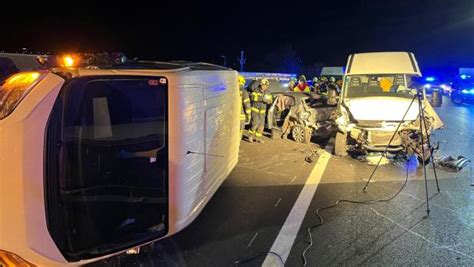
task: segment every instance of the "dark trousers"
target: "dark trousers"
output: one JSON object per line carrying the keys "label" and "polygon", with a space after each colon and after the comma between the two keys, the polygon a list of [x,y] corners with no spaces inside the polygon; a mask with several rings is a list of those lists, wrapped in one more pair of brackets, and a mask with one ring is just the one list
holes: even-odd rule
{"label": "dark trousers", "polygon": [[251,127],[249,133],[249,135],[255,135],[255,136],[257,139],[262,138],[265,122],[265,113],[258,112],[254,111],[252,111]]}

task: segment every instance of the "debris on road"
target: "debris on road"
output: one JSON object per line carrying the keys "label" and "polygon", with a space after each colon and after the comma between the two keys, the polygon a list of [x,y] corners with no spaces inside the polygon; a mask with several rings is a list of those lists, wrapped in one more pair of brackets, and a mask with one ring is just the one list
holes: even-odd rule
{"label": "debris on road", "polygon": [[315,161],[316,158],[317,160],[318,154],[317,150],[313,150],[312,152],[311,150],[311,154],[305,157],[305,161],[309,163],[311,163]]}
{"label": "debris on road", "polygon": [[[365,157],[365,159],[369,165],[385,165],[390,163],[390,161],[386,156],[376,153],[378,154],[370,154]],[[380,160],[380,164],[379,162]]]}
{"label": "debris on road", "polygon": [[471,160],[466,158],[462,156],[458,156],[457,158],[453,158],[452,156],[444,156],[442,157],[436,157],[434,161],[436,165],[441,167],[446,170],[451,171],[457,172],[459,171],[467,165]]}

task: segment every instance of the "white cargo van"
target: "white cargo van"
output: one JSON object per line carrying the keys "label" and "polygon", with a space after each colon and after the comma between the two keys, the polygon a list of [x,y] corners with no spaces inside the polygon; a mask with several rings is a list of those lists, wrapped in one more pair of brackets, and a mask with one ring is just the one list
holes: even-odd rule
{"label": "white cargo van", "polygon": [[[422,154],[422,145],[426,146],[426,138],[421,138],[419,103],[415,98],[417,91],[411,88],[411,78],[422,76],[417,63],[413,54],[408,52],[378,52],[376,53],[368,53],[354,54],[349,56],[337,111],[339,116],[336,121],[338,126],[338,132],[336,137],[335,154],[344,155],[349,151],[368,152],[387,151],[393,153],[402,153],[417,154],[423,161],[428,159],[429,153]],[[425,111],[425,120],[429,135],[434,130],[444,126],[440,119],[425,96],[422,101],[422,105]]]}
{"label": "white cargo van", "polygon": [[10,76],[0,87],[0,259],[18,265],[29,263],[40,266],[79,265],[102,259],[174,234],[187,226],[196,218],[237,163],[240,140],[240,106],[236,71],[217,66],[201,63],[188,63],[134,62],[129,64],[101,68],[62,68],[50,70],[22,72]]}

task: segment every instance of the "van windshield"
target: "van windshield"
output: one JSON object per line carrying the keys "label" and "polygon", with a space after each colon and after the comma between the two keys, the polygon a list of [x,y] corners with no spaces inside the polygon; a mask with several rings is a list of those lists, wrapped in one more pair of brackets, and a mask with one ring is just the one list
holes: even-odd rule
{"label": "van windshield", "polygon": [[410,82],[405,75],[353,75],[345,77],[344,94],[345,98],[352,98],[376,96],[384,96],[403,97],[412,98],[414,92],[407,86]]}
{"label": "van windshield", "polygon": [[73,261],[102,256],[135,244],[141,242],[163,236],[167,233],[168,211],[168,172],[167,87],[165,78],[157,77],[98,76],[100,77],[80,77],[71,81],[64,86],[55,104],[48,127],[46,166],[46,188],[49,230],[58,247],[66,258]]}

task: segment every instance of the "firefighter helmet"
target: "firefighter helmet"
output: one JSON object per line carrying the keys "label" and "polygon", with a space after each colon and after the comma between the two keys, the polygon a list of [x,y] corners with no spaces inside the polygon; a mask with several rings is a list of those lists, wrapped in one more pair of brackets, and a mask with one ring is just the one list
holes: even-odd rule
{"label": "firefighter helmet", "polygon": [[260,80],[260,85],[269,85],[269,80],[265,78],[264,78]]}
{"label": "firefighter helmet", "polygon": [[330,77],[329,80],[331,82],[335,82],[336,81],[335,77]]}
{"label": "firefighter helmet", "polygon": [[239,75],[238,78],[239,85],[245,85],[246,82],[244,77],[241,75]]}

